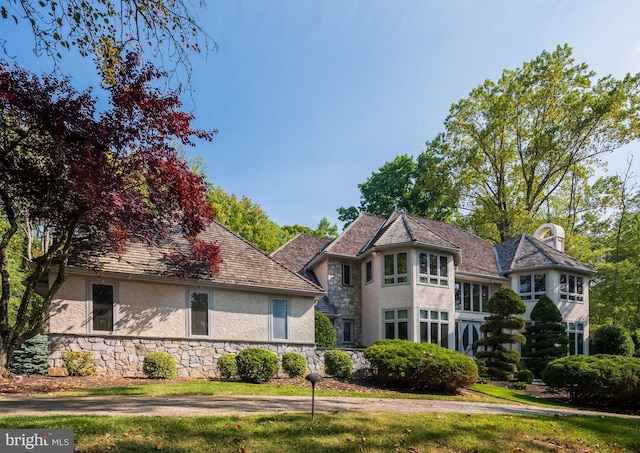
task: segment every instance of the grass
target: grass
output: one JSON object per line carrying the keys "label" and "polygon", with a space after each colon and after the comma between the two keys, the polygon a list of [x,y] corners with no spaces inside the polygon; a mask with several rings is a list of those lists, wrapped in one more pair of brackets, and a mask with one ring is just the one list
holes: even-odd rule
{"label": "grass", "polygon": [[488,384],[474,384],[469,388],[475,391],[498,399],[525,404],[545,406],[559,406],[551,401],[534,397],[523,393],[519,391],[510,389]]}
{"label": "grass", "polygon": [[236,417],[59,417],[0,417],[0,429],[73,429],[76,452],[143,452],[156,451],[179,452],[306,452],[319,451],[331,453],[346,452],[481,452],[485,453],[566,451],[607,453],[640,451],[640,420],[605,417],[567,417],[442,414],[379,414],[342,413],[331,415],[316,415],[315,422],[311,422],[309,414],[274,414],[242,418]]}

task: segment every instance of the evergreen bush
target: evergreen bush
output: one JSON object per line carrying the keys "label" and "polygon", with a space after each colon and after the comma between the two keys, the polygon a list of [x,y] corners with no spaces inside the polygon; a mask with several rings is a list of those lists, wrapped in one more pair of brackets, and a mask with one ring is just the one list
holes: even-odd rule
{"label": "evergreen bush", "polygon": [[238,375],[242,381],[253,383],[262,383],[267,381],[275,376],[277,372],[279,364],[278,356],[273,352],[261,349],[253,348],[248,348],[237,354],[236,359]]}
{"label": "evergreen bush", "polygon": [[336,344],[336,333],[335,328],[328,317],[323,313],[316,309],[314,314],[315,318],[315,341],[317,346],[324,348],[333,348]]}
{"label": "evergreen bush", "polygon": [[506,286],[497,290],[484,306],[491,315],[485,318],[486,322],[480,327],[481,332],[488,334],[475,342],[475,345],[485,348],[476,352],[476,357],[480,359],[486,359],[487,371],[490,376],[501,380],[512,380],[517,369],[516,365],[520,360],[520,352],[508,349],[506,345],[526,342],[526,338],[520,333],[510,333],[510,331],[522,330],[525,325],[524,319],[515,315],[526,313],[526,307],[519,296],[511,289]]}
{"label": "evergreen bush", "polygon": [[629,332],[619,326],[609,325],[602,325],[594,330],[591,337],[592,345],[591,353],[596,354],[605,354],[627,356],[633,356],[635,352],[635,346],[633,341]]}
{"label": "evergreen bush", "polygon": [[473,359],[466,355],[429,343],[416,343],[404,340],[380,340],[365,350],[365,356],[370,363],[374,380],[380,384],[400,388],[424,391],[434,391],[454,393],[460,388],[467,387],[476,382],[478,378],[478,369]]}
{"label": "evergreen bush", "polygon": [[329,375],[339,378],[347,378],[352,376],[352,364],[351,357],[345,352],[341,350],[331,350],[325,352],[324,356],[325,372]]}
{"label": "evergreen bush", "polygon": [[539,376],[549,362],[557,358],[563,357],[568,354],[568,345],[570,341],[566,333],[566,328],[562,321],[562,315],[554,302],[549,297],[542,295],[532,310],[530,318],[535,324],[527,326],[525,336],[527,341],[522,350],[528,369],[532,371],[534,375]]}
{"label": "evergreen bush", "polygon": [[143,364],[143,372],[148,378],[155,379],[173,379],[177,377],[177,369],[174,357],[165,352],[151,352],[144,357]]}
{"label": "evergreen bush", "polygon": [[238,376],[236,354],[225,354],[220,357],[217,362],[217,365],[221,378],[226,379],[233,379]]}
{"label": "evergreen bush", "polygon": [[294,353],[285,353],[282,358],[282,368],[285,373],[291,378],[299,377],[303,377],[306,375],[307,367],[307,363],[306,359],[302,356],[298,354]]}
{"label": "evergreen bush", "polygon": [[62,353],[62,359],[69,375],[70,376],[90,376],[95,375],[95,362],[94,357],[90,352],[78,351],[66,351]]}
{"label": "evergreen bush", "polygon": [[48,337],[45,335],[37,335],[27,341],[13,353],[9,365],[9,371],[13,374],[42,375],[47,374],[48,366]]}
{"label": "evergreen bush", "polygon": [[517,381],[519,382],[523,382],[527,384],[532,384],[534,379],[534,374],[532,371],[528,370],[519,370],[517,374]]}

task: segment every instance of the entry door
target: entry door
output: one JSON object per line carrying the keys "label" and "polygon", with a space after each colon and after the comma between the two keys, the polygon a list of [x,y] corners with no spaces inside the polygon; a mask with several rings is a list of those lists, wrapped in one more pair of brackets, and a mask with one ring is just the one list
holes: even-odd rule
{"label": "entry door", "polygon": [[456,321],[456,350],[460,352],[474,357],[478,347],[473,345],[480,337],[480,327],[482,323],[478,321]]}

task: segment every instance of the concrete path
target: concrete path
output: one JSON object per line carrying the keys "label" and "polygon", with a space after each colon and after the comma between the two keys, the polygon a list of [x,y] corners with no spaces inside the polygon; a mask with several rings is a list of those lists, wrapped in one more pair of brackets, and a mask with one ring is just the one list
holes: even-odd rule
{"label": "concrete path", "polygon": [[[73,415],[144,416],[209,416],[232,415],[243,416],[260,414],[302,412],[311,413],[311,397],[241,396],[40,396],[33,397],[17,396],[1,396],[0,401],[0,415]],[[315,412],[320,413],[361,412],[372,413],[453,413],[476,414],[531,415],[567,416],[607,416],[640,419],[640,416],[631,416],[573,409],[560,409],[518,404],[498,404],[451,401],[403,399],[327,397],[315,397]]]}

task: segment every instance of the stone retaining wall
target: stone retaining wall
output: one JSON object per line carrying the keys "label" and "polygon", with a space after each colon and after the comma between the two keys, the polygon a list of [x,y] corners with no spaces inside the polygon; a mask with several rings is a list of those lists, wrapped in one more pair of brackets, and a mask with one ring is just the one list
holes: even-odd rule
{"label": "stone retaining wall", "polygon": [[[95,356],[96,375],[109,375],[129,377],[144,377],[142,368],[145,355],[151,352],[167,352],[175,358],[179,377],[204,378],[218,378],[217,359],[224,354],[237,353],[244,349],[251,348],[267,349],[277,354],[281,360],[283,354],[290,352],[299,354],[306,358],[309,371],[324,374],[324,353],[329,349],[322,349],[312,345],[284,343],[272,344],[207,340],[156,339],[151,338],[109,337],[49,334],[49,375],[63,376],[67,373],[62,360],[62,351],[89,351]],[[354,375],[361,376],[368,372],[369,366],[361,349],[345,349],[352,359]]]}

